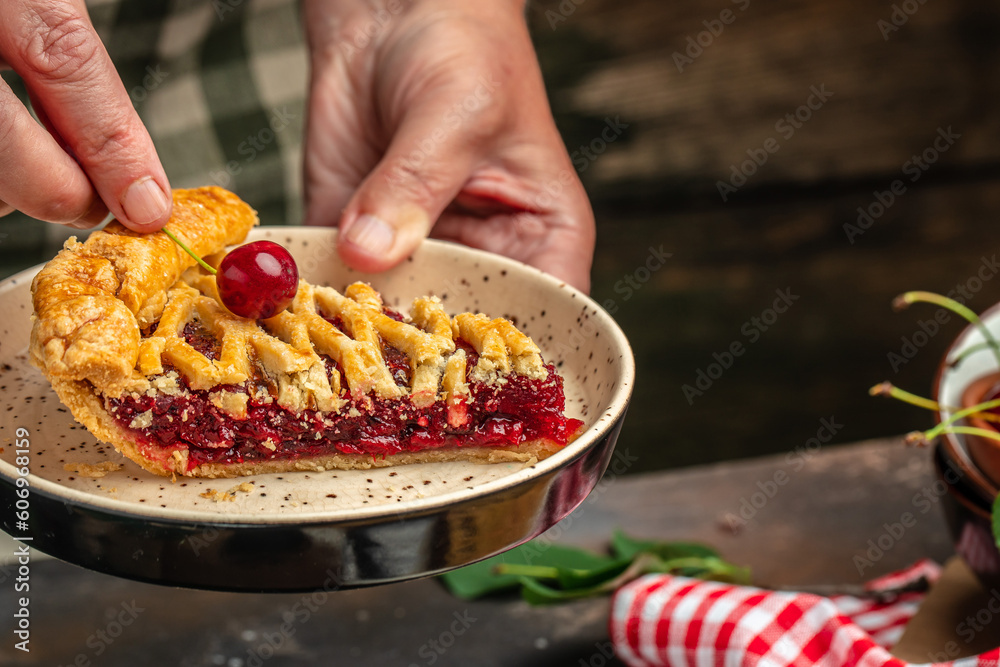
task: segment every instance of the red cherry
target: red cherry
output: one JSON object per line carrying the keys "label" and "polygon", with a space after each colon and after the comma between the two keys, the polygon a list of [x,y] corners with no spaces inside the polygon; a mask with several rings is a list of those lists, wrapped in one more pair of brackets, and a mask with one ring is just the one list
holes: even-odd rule
{"label": "red cherry", "polygon": [[295,261],[285,248],[271,241],[257,241],[236,248],[225,257],[220,264],[216,278],[220,297],[226,308],[236,315],[252,319],[265,319],[273,316],[287,308],[293,301],[298,285],[298,271]]}

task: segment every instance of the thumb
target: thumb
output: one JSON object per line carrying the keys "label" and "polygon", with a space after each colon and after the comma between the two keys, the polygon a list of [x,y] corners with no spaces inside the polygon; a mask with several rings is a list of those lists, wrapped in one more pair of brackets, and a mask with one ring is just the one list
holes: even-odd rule
{"label": "thumb", "polygon": [[[153,231],[163,226],[169,217],[172,205],[169,184],[150,137],[138,116],[109,56],[89,19],[83,0],[33,2],[29,0],[1,0],[0,5],[0,51],[8,62],[23,78],[32,98],[56,136],[68,149],[108,208],[125,226],[140,232]],[[89,186],[85,191],[76,184],[70,200],[72,210],[85,218],[93,215]],[[58,189],[56,184],[42,183],[42,187]]]}
{"label": "thumb", "polygon": [[383,158],[355,192],[341,216],[338,249],[343,260],[353,268],[366,272],[380,272],[395,266],[415,251],[442,212],[455,197],[469,178],[477,148],[476,143],[461,135],[460,128],[450,130],[443,127],[443,115],[431,109],[423,110],[418,109],[410,112],[400,127]]}

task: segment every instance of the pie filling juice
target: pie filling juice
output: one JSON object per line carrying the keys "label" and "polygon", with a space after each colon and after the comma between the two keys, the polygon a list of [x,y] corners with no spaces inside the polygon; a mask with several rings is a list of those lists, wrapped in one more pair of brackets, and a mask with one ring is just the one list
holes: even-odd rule
{"label": "pie filling juice", "polygon": [[[202,464],[306,458],[338,453],[379,457],[404,452],[414,452],[444,447],[487,446],[514,446],[537,438],[565,445],[583,423],[563,416],[565,405],[562,379],[551,365],[546,365],[547,378],[537,380],[511,373],[500,383],[490,384],[469,380],[469,396],[464,405],[467,417],[460,427],[449,424],[447,404],[439,400],[426,407],[415,407],[408,396],[388,399],[370,395],[349,401],[336,414],[307,409],[298,413],[258,398],[261,394],[248,388],[259,381],[215,387],[211,391],[191,390],[182,376],[178,381],[183,390],[177,394],[131,395],[105,399],[106,409],[122,427],[134,432],[145,455],[163,459],[176,450],[188,450],[188,469]],[[184,328],[184,340],[210,358],[218,358],[218,342],[194,321]],[[208,395],[219,390],[247,394],[246,418],[236,418],[215,405]],[[398,385],[408,386],[410,371],[407,356],[385,345],[383,355]],[[460,339],[455,343],[467,352],[469,370],[475,366],[478,356],[473,348]],[[336,367],[334,360],[326,358],[327,366]]]}

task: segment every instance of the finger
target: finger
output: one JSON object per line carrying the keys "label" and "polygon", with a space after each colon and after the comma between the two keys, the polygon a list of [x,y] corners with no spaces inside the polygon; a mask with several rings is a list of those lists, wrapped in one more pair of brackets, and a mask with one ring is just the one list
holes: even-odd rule
{"label": "finger", "polygon": [[64,224],[93,226],[103,220],[107,212],[102,201],[81,168],[58,145],[55,139],[36,122],[6,84],[0,80],[0,199],[8,206],[22,211],[31,217]]}
{"label": "finger", "polygon": [[[78,229],[89,229],[98,225],[107,218],[109,211],[101,198],[95,194],[94,200],[88,212],[78,220],[66,224],[71,227]],[[46,114],[40,102],[29,92],[29,96],[35,116],[62,150],[72,157],[72,151]]]}
{"label": "finger", "polygon": [[446,126],[447,105],[433,104],[408,112],[383,158],[358,189],[348,204],[341,219],[340,254],[349,265],[367,272],[383,271],[396,265],[412,253],[429,232],[433,223],[461,189],[472,170],[483,143],[483,136],[471,136],[467,126],[452,129]]}
{"label": "finger", "polygon": [[0,54],[18,72],[57,132],[64,140],[111,212],[125,225],[137,231],[152,231],[166,224],[172,206],[169,184],[149,136],[138,117],[106,51],[89,21],[82,0],[4,0],[0,5]]}

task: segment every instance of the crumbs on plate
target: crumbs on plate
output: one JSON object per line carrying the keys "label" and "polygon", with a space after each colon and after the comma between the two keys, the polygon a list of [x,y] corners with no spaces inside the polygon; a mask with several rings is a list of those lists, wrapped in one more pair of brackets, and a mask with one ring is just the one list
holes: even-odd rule
{"label": "crumbs on plate", "polygon": [[95,465],[84,463],[68,463],[63,466],[65,471],[78,474],[83,477],[94,478],[99,478],[103,477],[109,473],[117,471],[123,468],[123,464],[106,461]]}
{"label": "crumbs on plate", "polygon": [[255,485],[251,482],[244,482],[226,491],[217,490],[209,488],[198,496],[212,500],[217,503],[222,502],[234,502],[238,492],[242,492],[248,494],[252,492]]}

